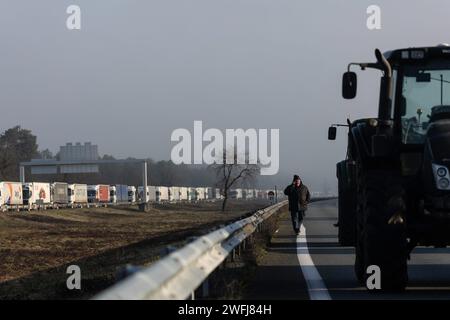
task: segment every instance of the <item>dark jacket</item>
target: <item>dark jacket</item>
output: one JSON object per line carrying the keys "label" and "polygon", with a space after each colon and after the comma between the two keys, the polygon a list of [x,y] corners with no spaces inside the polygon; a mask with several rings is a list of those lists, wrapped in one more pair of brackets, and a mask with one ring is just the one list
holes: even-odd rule
{"label": "dark jacket", "polygon": [[288,196],[289,204],[289,211],[300,211],[307,210],[307,205],[310,200],[310,193],[307,187],[302,183],[299,187],[296,187],[292,184],[286,187],[284,191],[284,194]]}

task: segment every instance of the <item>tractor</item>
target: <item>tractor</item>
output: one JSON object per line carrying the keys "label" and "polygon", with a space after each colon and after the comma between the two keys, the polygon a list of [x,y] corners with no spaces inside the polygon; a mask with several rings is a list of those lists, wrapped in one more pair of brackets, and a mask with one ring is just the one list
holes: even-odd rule
{"label": "tractor", "polygon": [[368,269],[371,265],[379,267],[382,291],[396,292],[405,290],[408,281],[407,262],[413,249],[418,246],[446,247],[450,242],[450,47],[444,43],[435,47],[424,47],[399,49],[383,53],[375,49],[376,62],[364,63],[350,63],[342,78],[342,94],[344,99],[354,99],[357,91],[357,74],[350,70],[354,67],[364,70],[375,69],[381,73],[378,117],[349,121],[344,124],[332,124],[328,131],[328,140],[335,140],[338,126],[348,127],[348,138],[346,159],[337,164],[338,196],[338,239],[341,246],[355,246],[355,275],[364,286],[369,278]]}

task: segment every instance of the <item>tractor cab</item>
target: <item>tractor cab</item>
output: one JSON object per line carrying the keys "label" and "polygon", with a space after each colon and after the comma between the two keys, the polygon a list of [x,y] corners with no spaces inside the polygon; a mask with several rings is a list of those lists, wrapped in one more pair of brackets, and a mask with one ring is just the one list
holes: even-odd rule
{"label": "tractor cab", "polygon": [[[354,123],[348,122],[347,126],[353,133],[352,137],[355,141],[349,141],[349,149],[354,142],[359,150],[359,154],[369,167],[375,162],[386,161],[396,170],[400,170],[403,176],[420,176],[429,191],[446,190],[450,191],[450,181],[448,175],[450,165],[450,45],[442,44],[435,47],[411,48],[394,50],[382,54],[377,49],[375,53],[378,62],[372,63],[350,63],[342,79],[342,94],[345,99],[352,99],[356,97],[357,89],[357,74],[349,69],[353,66],[358,66],[363,70],[370,68],[380,70],[383,74],[381,78],[378,117],[371,119],[358,120]],[[329,130],[329,139],[334,141],[336,134],[334,125]],[[441,171],[442,176],[437,175],[437,170]]]}

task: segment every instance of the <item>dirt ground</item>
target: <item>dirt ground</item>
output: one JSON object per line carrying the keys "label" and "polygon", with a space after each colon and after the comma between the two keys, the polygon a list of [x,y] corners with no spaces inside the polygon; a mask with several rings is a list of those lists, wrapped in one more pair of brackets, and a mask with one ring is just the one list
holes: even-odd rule
{"label": "dirt ground", "polygon": [[[242,217],[268,205],[265,201],[235,201],[229,203],[228,210],[224,214],[220,210],[220,202],[155,205],[148,213],[141,212],[135,207],[120,207],[56,210],[50,210],[38,212],[20,212],[0,213],[0,299],[66,299],[87,298],[114,283],[119,269],[128,263],[135,265],[146,265],[159,258],[161,251],[169,244],[180,244],[190,237],[197,236],[225,223]],[[82,290],[68,290],[66,286],[66,267],[72,264],[80,265],[82,276]]]}

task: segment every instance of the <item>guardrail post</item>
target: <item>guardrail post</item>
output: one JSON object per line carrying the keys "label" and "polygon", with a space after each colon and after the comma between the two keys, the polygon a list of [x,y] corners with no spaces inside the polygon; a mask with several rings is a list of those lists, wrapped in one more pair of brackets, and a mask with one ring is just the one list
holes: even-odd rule
{"label": "guardrail post", "polygon": [[209,296],[209,278],[206,278],[203,283],[202,286],[202,297],[204,298]]}
{"label": "guardrail post", "polygon": [[177,247],[176,247],[172,245],[169,245],[165,247],[160,250],[160,256],[161,258],[168,255],[173,252],[176,251]]}
{"label": "guardrail post", "polygon": [[116,281],[118,281],[122,280],[131,275],[141,270],[141,267],[136,266],[129,264],[127,264],[127,265],[116,272]]}

